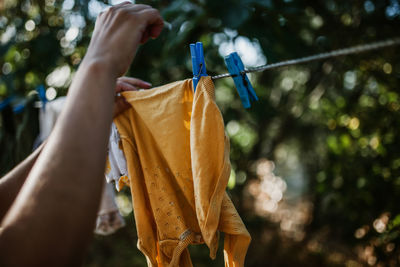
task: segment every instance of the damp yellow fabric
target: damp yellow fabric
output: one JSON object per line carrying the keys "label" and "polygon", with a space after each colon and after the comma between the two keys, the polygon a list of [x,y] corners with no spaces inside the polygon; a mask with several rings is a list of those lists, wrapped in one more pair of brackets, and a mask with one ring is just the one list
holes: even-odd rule
{"label": "damp yellow fabric", "polygon": [[225,266],[232,267],[244,266],[244,261],[251,238],[235,208],[225,190],[230,175],[229,140],[225,134],[222,116],[215,102],[214,87],[211,77],[202,77],[194,94],[191,80],[179,81],[150,90],[121,93],[132,107],[114,120],[120,134],[123,150],[127,161],[128,171],[138,238],[138,248],[145,254],[149,267],[172,266],[192,266],[187,245],[204,243],[210,248],[210,257],[215,258],[218,245],[219,231],[225,232],[224,248]]}

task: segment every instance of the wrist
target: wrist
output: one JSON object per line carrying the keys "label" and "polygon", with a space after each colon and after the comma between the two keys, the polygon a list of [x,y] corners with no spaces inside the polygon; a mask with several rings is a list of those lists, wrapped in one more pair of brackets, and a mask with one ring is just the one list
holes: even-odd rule
{"label": "wrist", "polygon": [[89,58],[85,57],[81,63],[79,68],[88,72],[91,74],[97,75],[101,75],[101,77],[107,76],[112,79],[116,80],[119,76],[115,67],[112,66],[109,61],[99,58]]}

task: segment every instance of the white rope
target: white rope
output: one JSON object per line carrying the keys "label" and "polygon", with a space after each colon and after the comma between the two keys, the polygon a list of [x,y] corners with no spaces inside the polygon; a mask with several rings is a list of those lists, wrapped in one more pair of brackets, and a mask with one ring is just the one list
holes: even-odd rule
{"label": "white rope", "polygon": [[[309,62],[330,58],[342,56],[352,54],[356,54],[369,51],[397,45],[400,45],[400,37],[390,39],[371,43],[342,49],[335,50],[328,52],[318,54],[301,58],[289,60],[284,61],[265,65],[247,69],[241,73],[259,72],[276,68],[293,65]],[[222,78],[231,77],[230,73],[226,73],[210,77],[214,80]]]}

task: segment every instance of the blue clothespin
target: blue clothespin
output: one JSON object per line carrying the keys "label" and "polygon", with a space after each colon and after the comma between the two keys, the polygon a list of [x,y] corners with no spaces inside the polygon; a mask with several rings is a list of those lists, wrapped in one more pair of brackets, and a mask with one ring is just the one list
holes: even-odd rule
{"label": "blue clothespin", "polygon": [[190,49],[192,61],[193,77],[193,83],[194,93],[199,80],[201,76],[208,76],[206,72],[206,68],[204,59],[203,46],[201,42],[197,42],[196,44],[190,44]]}
{"label": "blue clothespin", "polygon": [[225,57],[225,62],[227,66],[229,72],[233,78],[236,87],[238,92],[244,108],[251,108],[251,101],[258,101],[258,98],[244,70],[244,66],[239,56],[235,51],[229,55]]}
{"label": "blue clothespin", "polygon": [[10,96],[6,98],[1,102],[0,103],[0,111],[7,107],[11,102],[14,98],[15,96],[13,95],[11,96]]}
{"label": "blue clothespin", "polygon": [[25,108],[25,102],[21,102],[23,103],[17,104],[17,105],[13,107],[13,111],[15,114],[19,114],[23,112]]}
{"label": "blue clothespin", "polygon": [[48,101],[46,95],[46,91],[44,85],[39,85],[36,89],[38,93],[39,99],[41,100],[42,104],[42,108],[45,109],[45,106]]}
{"label": "blue clothespin", "polygon": [[[18,104],[11,107],[14,113],[17,114],[24,112],[26,101],[24,100],[19,102]],[[15,97],[15,95],[12,95],[8,97],[1,102],[0,103],[0,111],[9,106],[14,99]]]}

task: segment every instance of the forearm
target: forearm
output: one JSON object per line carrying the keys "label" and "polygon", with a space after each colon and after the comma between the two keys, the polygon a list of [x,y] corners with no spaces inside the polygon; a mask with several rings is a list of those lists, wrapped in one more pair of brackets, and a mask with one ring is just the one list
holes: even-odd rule
{"label": "forearm", "polygon": [[[99,14],[86,56],[71,85],[67,102],[49,139],[10,210],[6,214],[2,224],[3,229],[0,233],[0,265],[27,266],[77,266],[92,233],[101,193],[107,142],[111,120],[116,78],[126,72],[140,43],[144,43],[150,37],[155,38],[162,32],[163,20],[158,11],[146,5],[135,5],[125,1]],[[93,64],[93,60],[101,60],[108,64],[98,63]],[[24,255],[19,258],[14,255]]]}
{"label": "forearm", "polygon": [[[113,90],[117,76],[101,62],[88,62],[84,60],[76,75],[70,88],[65,107],[45,147],[31,171],[14,204],[7,214],[2,225],[4,230],[0,238],[0,251],[13,253],[17,251],[24,256],[22,260],[26,264],[40,264],[75,265],[79,261],[89,239],[97,211],[103,183],[100,180],[103,176],[107,142],[110,124],[112,119]],[[30,238],[21,240],[21,236]]]}
{"label": "forearm", "polygon": [[39,155],[43,148],[44,144],[39,147],[23,161],[20,163],[3,177],[0,180],[0,223],[11,206],[21,188],[25,181],[32,167]]}

